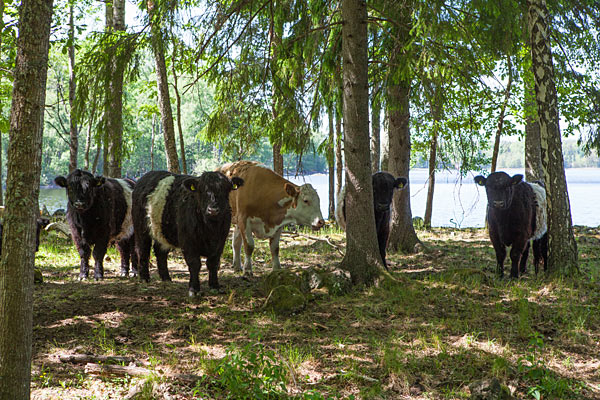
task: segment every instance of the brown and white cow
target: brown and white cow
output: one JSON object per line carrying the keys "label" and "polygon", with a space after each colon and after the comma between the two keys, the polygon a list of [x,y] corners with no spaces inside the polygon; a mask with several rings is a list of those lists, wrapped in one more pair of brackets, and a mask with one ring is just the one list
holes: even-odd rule
{"label": "brown and white cow", "polygon": [[240,161],[224,165],[219,170],[229,177],[237,176],[244,180],[244,185],[237,190],[230,193],[230,203],[233,215],[232,221],[235,225],[233,240],[233,269],[241,272],[241,246],[243,242],[245,252],[244,275],[248,276],[252,275],[251,259],[254,248],[253,233],[257,238],[264,239],[269,238],[272,258],[272,265],[274,269],[280,268],[279,253],[279,241],[283,227],[288,224],[309,225],[315,230],[320,229],[324,224],[319,197],[315,189],[309,184],[298,186],[285,179],[271,170],[252,161]]}

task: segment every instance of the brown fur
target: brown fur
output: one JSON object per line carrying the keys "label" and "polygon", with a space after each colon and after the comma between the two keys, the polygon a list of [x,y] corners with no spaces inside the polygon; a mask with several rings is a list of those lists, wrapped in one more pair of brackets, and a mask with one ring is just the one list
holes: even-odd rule
{"label": "brown fur", "polygon": [[[239,227],[244,231],[246,218],[259,217],[269,230],[280,224],[283,220],[287,211],[290,207],[295,207],[300,188],[271,170],[252,161],[239,161],[224,165],[218,170],[230,178],[236,176],[244,179],[245,184],[237,190],[230,193],[230,205],[232,209],[234,223],[244,225]],[[292,197],[292,201],[282,206],[277,202],[286,197]]]}

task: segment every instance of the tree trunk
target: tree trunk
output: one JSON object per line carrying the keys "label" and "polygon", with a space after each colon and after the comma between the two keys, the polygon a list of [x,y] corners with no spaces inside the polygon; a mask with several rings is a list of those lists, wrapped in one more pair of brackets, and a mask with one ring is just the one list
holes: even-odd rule
{"label": "tree trunk", "polygon": [[424,218],[424,226],[429,229],[431,225],[435,184],[435,175],[437,164],[437,150],[438,134],[443,114],[443,107],[444,101],[442,93],[444,89],[440,83],[424,79],[423,84],[428,94],[431,112],[433,119],[433,124],[431,133],[430,150],[428,165],[428,188]]}
{"label": "tree trunk", "polygon": [[[409,179],[410,158],[411,148],[409,122],[410,116],[409,105],[410,83],[402,80],[400,84],[393,84],[388,88],[389,142],[389,172],[396,177],[403,176]],[[405,189],[398,192],[394,197],[393,203],[392,222],[388,246],[392,251],[415,252],[415,245],[420,242],[414,230],[410,202],[410,184]]]}
{"label": "tree trunk", "polygon": [[502,133],[505,116],[506,108],[510,99],[512,82],[513,78],[511,56],[507,54],[508,81],[505,90],[504,102],[502,104],[498,121],[497,128],[492,156],[491,167],[491,173],[496,172],[498,156],[499,154],[500,141]]}
{"label": "tree trunk", "polygon": [[331,106],[328,111],[328,119],[329,131],[327,149],[328,174],[329,192],[328,219],[332,222],[335,218],[335,168],[334,145],[334,138],[335,134],[334,127],[334,112]]}
{"label": "tree trunk", "polygon": [[[3,145],[2,140],[2,136],[3,132],[0,129],[0,206],[4,205],[4,200],[2,184],[3,179],[3,173],[2,175],[3,167],[3,160],[2,156],[3,152],[2,145]],[[4,12],[5,7],[4,0],[0,0],[0,32],[4,32],[4,28],[5,26],[3,18]],[[2,35],[0,34],[0,50],[2,47]],[[2,84],[2,80],[0,77],[0,84]]]}
{"label": "tree trunk", "polygon": [[150,158],[150,170],[154,170],[154,145],[155,141],[156,123],[156,116],[157,115],[153,114],[152,119],[152,130],[151,137]]}
{"label": "tree trunk", "polygon": [[335,150],[336,166],[336,199],[340,194],[342,189],[343,183],[343,170],[344,168],[342,150],[342,129],[341,118],[340,114],[336,110],[335,115],[336,146]]}
{"label": "tree trunk", "polygon": [[36,236],[36,218],[39,214],[38,204],[41,164],[44,111],[50,31],[53,4],[52,0],[23,0],[20,7],[19,32],[15,65],[10,122],[10,141],[8,153],[6,210],[3,219],[3,229],[2,258],[0,262],[0,399],[23,400],[30,398],[30,387],[32,344],[34,257]]}
{"label": "tree trunk", "polygon": [[86,142],[84,158],[84,169],[88,171],[90,166],[90,161],[89,157],[92,144],[92,138],[93,124],[95,117],[95,110],[96,112],[95,106],[91,109],[89,121],[86,138]]}
{"label": "tree trunk", "polygon": [[171,172],[176,173],[180,173],[176,144],[172,111],[169,92],[166,64],[164,53],[164,49],[163,38],[161,28],[161,18],[160,13],[156,10],[154,0],[148,0],[147,5],[150,19],[151,33],[151,42],[155,58],[159,107],[164,138],[165,150],[167,161],[167,169]]}
{"label": "tree trunk", "polygon": [[578,272],[577,257],[577,247],[574,236],[564,165],[559,124],[558,101],[555,83],[548,24],[549,18],[545,0],[528,0],[528,23],[531,40],[532,60],[532,68],[534,75],[536,97],[540,127],[541,151],[547,195],[548,225],[548,267],[550,271],[562,275],[571,276]]}
{"label": "tree trunk", "polygon": [[[178,78],[177,73],[175,67],[175,62],[173,62],[172,71],[174,83],[173,85],[176,98],[176,105],[177,123],[180,146],[180,150],[182,163],[182,168],[183,174],[187,174],[187,166],[185,152],[185,144],[183,134],[182,123],[181,102],[181,98],[178,87]],[[175,48],[174,46],[173,55],[173,60],[175,60]]]}
{"label": "tree trunk", "polygon": [[78,160],[78,128],[73,110],[74,108],[76,88],[75,63],[75,38],[74,15],[74,6],[73,1],[69,1],[69,37],[70,43],[68,49],[69,73],[69,96],[70,118],[70,146],[69,173],[77,168]]}
{"label": "tree trunk", "polygon": [[379,252],[375,229],[375,220],[373,202],[370,155],[369,150],[369,113],[367,49],[367,8],[365,0],[342,0],[341,4],[343,24],[342,29],[343,78],[344,86],[343,99],[344,131],[344,153],[346,161],[346,237],[347,243],[346,252],[340,267],[350,272],[354,284],[373,284],[382,271],[383,263]]}
{"label": "tree trunk", "polygon": [[525,98],[524,102],[525,116],[525,179],[530,182],[539,181],[544,181],[544,176],[541,155],[540,128],[537,115],[537,107],[535,99],[535,90],[532,71],[530,71],[524,79],[525,83]]}
{"label": "tree trunk", "polygon": [[372,115],[371,122],[371,156],[372,172],[374,173],[380,170],[380,125],[381,103],[379,96],[380,84],[377,82],[373,91],[371,103],[371,111]]}
{"label": "tree trunk", "polygon": [[284,172],[284,168],[283,157],[281,153],[281,144],[278,142],[273,144],[272,148],[273,148],[273,171],[282,176],[283,176]]}
{"label": "tree trunk", "polygon": [[[106,140],[104,145],[105,151],[103,174],[115,178],[121,177],[122,171],[123,135],[123,122],[122,117],[123,99],[122,101],[125,64],[124,60],[127,55],[121,55],[115,50],[112,51],[110,64],[111,72],[107,86],[107,92],[105,108]],[[124,0],[115,0],[111,3],[106,3],[107,31],[125,31],[125,4]]]}

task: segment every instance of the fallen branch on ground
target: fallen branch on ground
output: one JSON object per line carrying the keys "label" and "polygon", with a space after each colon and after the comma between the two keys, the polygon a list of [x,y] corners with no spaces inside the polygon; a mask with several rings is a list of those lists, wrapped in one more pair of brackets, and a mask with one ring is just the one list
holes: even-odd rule
{"label": "fallen branch on ground", "polygon": [[159,371],[153,371],[145,368],[133,366],[103,365],[92,363],[87,363],[85,366],[85,373],[92,375],[104,376],[111,375],[125,376],[126,375],[137,377],[142,377],[154,374],[158,376],[185,382],[190,384],[194,383],[202,378],[201,376],[189,374],[181,374],[163,373]]}
{"label": "fallen branch on ground", "polygon": [[54,222],[49,224],[45,229],[46,231],[55,230],[56,230],[64,234],[69,237],[71,237],[70,227],[66,223],[58,221],[59,222]]}
{"label": "fallen branch on ground", "polygon": [[98,355],[76,354],[70,354],[68,355],[60,355],[59,358],[61,362],[66,363],[87,364],[85,363],[101,363],[122,364],[126,364],[130,363],[135,360],[131,357],[121,356],[106,356]]}
{"label": "fallen branch on ground", "polygon": [[341,249],[343,249],[341,247],[332,242],[330,238],[327,236],[323,237],[319,237],[297,232],[292,233],[282,232],[283,237],[284,236],[288,236],[294,238],[299,236],[307,238],[312,240],[324,242],[328,244],[335,249],[343,256],[344,254]]}

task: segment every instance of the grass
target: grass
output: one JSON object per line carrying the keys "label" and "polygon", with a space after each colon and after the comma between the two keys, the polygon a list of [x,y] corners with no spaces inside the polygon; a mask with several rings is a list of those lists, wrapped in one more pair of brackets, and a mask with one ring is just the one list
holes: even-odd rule
{"label": "grass", "polygon": [[[252,282],[232,273],[230,245],[224,253],[219,277],[226,293],[214,294],[208,290],[206,269],[201,274],[202,296],[187,298],[188,270],[179,254],[169,258],[169,268],[174,282],[161,283],[152,267],[152,281],[147,284],[134,279],[119,278],[118,254],[112,248],[105,263],[105,281],[77,281],[79,259],[70,240],[51,234],[43,236],[36,263],[43,273],[44,283],[34,288],[34,347],[32,399],[122,399],[134,385],[142,385],[138,398],[217,399],[239,398],[268,399],[464,399],[470,397],[470,382],[496,377],[520,399],[600,399],[600,352],[597,345],[600,340],[600,235],[597,229],[577,228],[581,274],[577,279],[551,279],[531,273],[518,281],[496,279],[493,251],[483,229],[437,229],[418,232],[428,249],[417,255],[389,254],[391,271],[399,280],[337,296],[321,291],[314,292],[305,312],[286,318],[262,309],[265,297],[261,289],[263,276],[270,271],[268,242],[258,240]],[[284,267],[335,267],[342,256],[326,242],[291,233],[283,236],[280,258]],[[59,355],[72,353],[132,356],[135,364],[153,372],[147,378],[90,376],[79,365],[60,363]],[[203,377],[193,384],[165,378],[167,373],[194,374]],[[343,234],[332,229],[319,234],[338,246],[343,246]]]}

